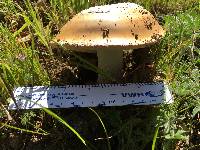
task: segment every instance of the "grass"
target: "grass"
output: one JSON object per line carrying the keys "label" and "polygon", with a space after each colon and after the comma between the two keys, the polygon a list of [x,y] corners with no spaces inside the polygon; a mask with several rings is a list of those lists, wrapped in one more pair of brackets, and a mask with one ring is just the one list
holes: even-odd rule
{"label": "grass", "polygon": [[[58,65],[63,64],[72,66],[75,68],[82,65],[87,69],[102,73],[96,67],[77,54],[65,52],[55,52],[49,43],[58,31],[65,23],[69,19],[75,14],[88,7],[96,5],[114,3],[110,0],[85,0],[81,1],[77,0],[50,0],[46,3],[26,0],[22,1],[2,0],[0,4],[0,106],[4,106],[0,111],[0,142],[3,143],[0,147],[2,149],[20,148],[24,145],[28,147],[43,149],[40,143],[48,145],[45,149],[63,149],[67,147],[74,149],[113,149],[116,145],[118,149],[162,149],[166,150],[177,149],[189,149],[194,150],[200,148],[199,134],[200,88],[199,84],[200,74],[199,70],[200,64],[200,49],[199,45],[200,33],[200,1],[196,0],[177,0],[173,1],[163,0],[131,0],[143,6],[154,14],[162,23],[167,32],[165,37],[160,44],[152,48],[152,52],[154,59],[154,63],[157,71],[156,78],[163,80],[168,83],[173,93],[175,103],[168,105],[161,105],[159,109],[138,107],[108,108],[98,108],[94,110],[83,109],[53,110],[15,111],[17,112],[5,110],[11,97],[13,98],[12,91],[15,86],[40,85],[52,85],[55,78],[61,78],[64,71],[69,75],[74,77],[72,81],[70,76],[63,78],[73,84],[80,84],[78,75],[69,69],[62,71],[58,70]],[[12,121],[8,120],[10,114]]]}

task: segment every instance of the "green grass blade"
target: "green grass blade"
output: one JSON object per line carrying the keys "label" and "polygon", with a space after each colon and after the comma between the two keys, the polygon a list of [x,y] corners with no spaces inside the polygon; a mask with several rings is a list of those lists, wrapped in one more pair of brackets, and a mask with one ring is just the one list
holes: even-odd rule
{"label": "green grass blade", "polygon": [[87,146],[86,142],[77,131],[66,122],[60,117],[50,110],[46,108],[42,108],[46,113],[50,115],[54,118],[59,121],[72,131],[81,141],[85,146]]}
{"label": "green grass blade", "polygon": [[159,129],[159,125],[156,129],[153,139],[152,148],[152,150],[155,150],[156,142],[158,134]]}
{"label": "green grass blade", "polygon": [[95,110],[91,108],[88,108],[98,117],[99,121],[100,121],[105,133],[107,141],[108,150],[111,150],[111,147],[108,134],[105,126],[101,118]]}
{"label": "green grass blade", "polygon": [[9,91],[2,78],[0,74],[0,85],[2,91],[1,91],[3,94],[2,90],[3,91],[5,91],[5,93],[9,94]]}
{"label": "green grass blade", "polygon": [[22,131],[29,133],[38,134],[43,135],[47,135],[50,134],[46,132],[44,133],[38,132],[25,129],[20,128],[6,124],[7,123],[0,123],[1,126],[6,127],[17,130]]}
{"label": "green grass blade", "polygon": [[20,29],[15,32],[14,32],[13,36],[15,37],[19,34],[27,27],[28,27],[29,24],[26,22]]}

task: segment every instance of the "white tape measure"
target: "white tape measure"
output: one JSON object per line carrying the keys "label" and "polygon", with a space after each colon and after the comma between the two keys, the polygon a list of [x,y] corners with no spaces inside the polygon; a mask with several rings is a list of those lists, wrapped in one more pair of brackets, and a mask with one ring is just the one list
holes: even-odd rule
{"label": "white tape measure", "polygon": [[[172,103],[172,96],[167,86],[161,82],[156,83],[137,83],[115,84],[108,84],[86,85],[77,85],[55,86],[45,86],[23,87],[19,87],[14,90],[14,96],[18,105],[19,109],[32,109],[45,107],[46,108],[58,108],[81,107],[85,107],[108,106],[112,106],[135,105],[147,105],[165,103]],[[10,102],[9,109],[16,109],[14,102]]]}

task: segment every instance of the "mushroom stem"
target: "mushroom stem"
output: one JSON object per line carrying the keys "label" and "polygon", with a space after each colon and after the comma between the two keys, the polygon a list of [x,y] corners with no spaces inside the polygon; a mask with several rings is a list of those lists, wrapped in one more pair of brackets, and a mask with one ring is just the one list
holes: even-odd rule
{"label": "mushroom stem", "polygon": [[[121,77],[121,73],[123,64],[123,52],[122,50],[108,49],[110,50],[105,49],[107,50],[97,50],[98,64],[98,68],[102,70],[106,73],[109,73],[106,75],[108,75],[112,78],[118,81]],[[101,83],[106,83],[110,81],[105,75],[99,74],[98,77],[98,82]]]}

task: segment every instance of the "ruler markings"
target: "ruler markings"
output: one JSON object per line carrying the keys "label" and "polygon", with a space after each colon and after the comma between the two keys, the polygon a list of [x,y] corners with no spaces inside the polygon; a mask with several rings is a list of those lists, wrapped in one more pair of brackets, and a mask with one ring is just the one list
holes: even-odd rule
{"label": "ruler markings", "polygon": [[[20,87],[16,88],[13,92],[18,104],[20,109],[28,109],[41,108],[41,106],[49,108],[57,108],[80,107],[85,107],[108,106],[112,106],[135,105],[144,105],[159,104],[167,101],[171,102],[172,98],[171,94],[162,81],[157,83],[135,83],[113,84],[108,84],[86,85],[77,85],[55,86],[46,86],[24,87]],[[14,102],[10,102],[9,109],[16,109]]]}

